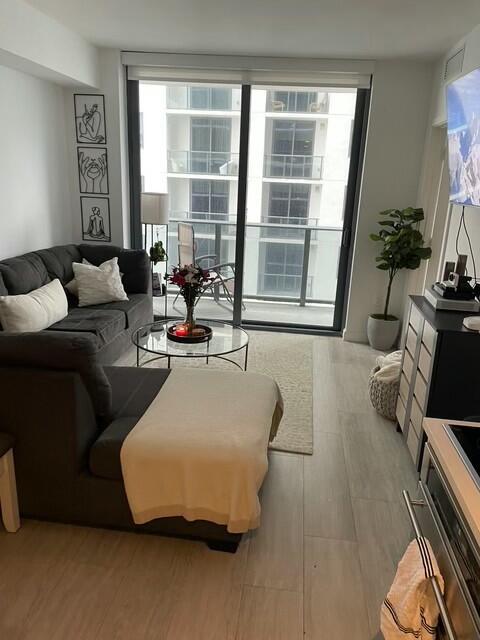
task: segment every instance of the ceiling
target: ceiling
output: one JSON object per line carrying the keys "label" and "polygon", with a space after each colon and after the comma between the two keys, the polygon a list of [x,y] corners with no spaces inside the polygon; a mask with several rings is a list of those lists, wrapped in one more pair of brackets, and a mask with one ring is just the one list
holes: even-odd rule
{"label": "ceiling", "polygon": [[433,58],[441,55],[480,22],[480,0],[28,0],[30,4],[79,33],[96,45],[132,50],[256,55],[378,59],[383,58]]}

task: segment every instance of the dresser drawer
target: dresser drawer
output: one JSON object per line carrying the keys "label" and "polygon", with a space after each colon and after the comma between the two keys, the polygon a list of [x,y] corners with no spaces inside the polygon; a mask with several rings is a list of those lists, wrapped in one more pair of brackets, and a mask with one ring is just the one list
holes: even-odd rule
{"label": "dresser drawer", "polygon": [[409,450],[413,460],[416,465],[417,459],[419,444],[419,438],[416,433],[411,422],[410,421],[409,428],[407,438],[407,446]]}
{"label": "dresser drawer", "polygon": [[401,376],[399,388],[399,393],[402,399],[405,406],[407,405],[408,396],[409,392],[409,384],[407,380],[403,374]]}
{"label": "dresser drawer", "polygon": [[421,345],[419,358],[418,362],[418,366],[424,378],[427,380],[429,379],[430,375],[431,355],[428,352],[424,344]]}
{"label": "dresser drawer", "polygon": [[405,376],[408,382],[410,382],[412,378],[413,364],[413,360],[411,356],[407,350],[405,350],[404,355],[403,365],[402,369]]}
{"label": "dresser drawer", "polygon": [[422,341],[429,353],[433,355],[434,344],[435,340],[436,332],[434,328],[426,321],[425,321],[423,330]]}
{"label": "dresser drawer", "polygon": [[419,406],[422,412],[426,411],[425,410],[425,406],[426,398],[427,386],[426,382],[419,371],[416,376],[415,384],[414,389],[414,396],[416,397]]}
{"label": "dresser drawer", "polygon": [[423,318],[416,306],[412,304],[411,307],[409,322],[414,329],[417,334],[419,333],[422,324]]}
{"label": "dresser drawer", "polygon": [[407,333],[406,344],[406,346],[408,350],[412,356],[413,357],[415,356],[417,340],[417,335],[411,325],[409,325]]}
{"label": "dresser drawer", "polygon": [[400,394],[397,399],[396,414],[396,416],[400,427],[404,432],[405,422],[406,410],[401,397]]}
{"label": "dresser drawer", "polygon": [[417,434],[420,435],[422,430],[423,413],[415,397],[412,400],[411,406],[410,419]]}

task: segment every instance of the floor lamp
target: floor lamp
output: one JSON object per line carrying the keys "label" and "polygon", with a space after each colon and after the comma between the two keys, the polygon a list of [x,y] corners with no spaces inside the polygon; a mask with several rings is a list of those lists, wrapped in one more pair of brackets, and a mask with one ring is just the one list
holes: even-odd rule
{"label": "floor lamp", "polygon": [[[141,221],[144,226],[144,249],[148,252],[147,246],[148,230],[150,230],[151,247],[154,245],[154,226],[165,226],[166,230],[165,253],[166,253],[165,270],[167,270],[168,258],[168,234],[169,212],[168,193],[161,193],[145,192],[141,194]],[[167,290],[165,285],[165,319],[167,316]],[[153,269],[153,261],[152,264],[152,287],[154,274]],[[160,283],[160,293],[163,290],[162,283]],[[153,294],[159,290],[153,287]]]}

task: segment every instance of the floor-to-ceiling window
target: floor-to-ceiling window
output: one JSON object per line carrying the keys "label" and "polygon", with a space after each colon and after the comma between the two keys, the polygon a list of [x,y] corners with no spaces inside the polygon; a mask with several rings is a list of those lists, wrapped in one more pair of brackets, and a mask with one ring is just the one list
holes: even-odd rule
{"label": "floor-to-ceiling window", "polygon": [[[241,88],[237,86],[148,82],[139,82],[142,145],[140,150],[142,187],[145,191],[168,192],[170,205],[169,248],[170,263],[176,263],[176,222],[189,221],[194,226],[197,256],[211,255],[210,264],[228,264],[236,273],[229,285],[232,291],[240,269],[243,277],[241,317],[234,317],[231,302],[218,290],[201,301],[197,311],[202,317],[249,322],[338,328],[342,298],[338,279],[342,258],[345,264],[344,224],[357,93],[355,89],[252,87],[249,92],[249,115],[241,114]],[[237,211],[240,162],[246,169],[247,198],[245,210]],[[248,157],[239,158],[240,133],[246,117],[250,140]],[[180,315],[181,309],[172,307],[173,294],[168,306],[168,315]],[[237,233],[238,215],[245,225],[244,236]],[[237,262],[239,241],[243,247],[243,263]],[[352,224],[349,210],[346,223]],[[161,314],[161,302],[155,301]]]}

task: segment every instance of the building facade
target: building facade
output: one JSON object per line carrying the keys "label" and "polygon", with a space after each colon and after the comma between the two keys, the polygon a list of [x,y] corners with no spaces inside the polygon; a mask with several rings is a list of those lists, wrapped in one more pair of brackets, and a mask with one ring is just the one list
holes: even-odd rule
{"label": "building facade", "polygon": [[[356,90],[301,90],[252,88],[251,99],[244,282],[244,297],[300,301],[304,304],[334,303],[356,97]],[[176,221],[189,220],[194,224],[198,255],[216,255],[220,262],[234,262],[237,207],[241,93],[240,87],[167,85],[155,83],[140,83],[142,190],[168,192],[171,224],[169,230],[170,262],[176,262]]]}

